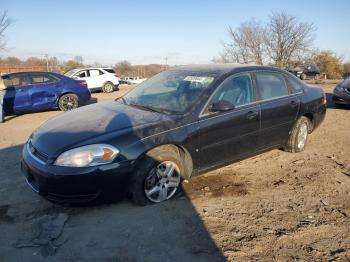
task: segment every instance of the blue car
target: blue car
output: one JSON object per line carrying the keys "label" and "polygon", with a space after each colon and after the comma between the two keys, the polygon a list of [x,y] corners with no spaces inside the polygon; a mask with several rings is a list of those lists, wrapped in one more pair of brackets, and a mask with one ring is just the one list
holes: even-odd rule
{"label": "blue car", "polygon": [[3,79],[7,87],[4,99],[4,110],[6,114],[20,114],[28,112],[34,112],[57,108],[63,111],[71,110],[86,103],[91,98],[91,94],[85,81],[80,81],[69,78],[59,74],[48,72],[22,72],[3,75],[1,76]]}

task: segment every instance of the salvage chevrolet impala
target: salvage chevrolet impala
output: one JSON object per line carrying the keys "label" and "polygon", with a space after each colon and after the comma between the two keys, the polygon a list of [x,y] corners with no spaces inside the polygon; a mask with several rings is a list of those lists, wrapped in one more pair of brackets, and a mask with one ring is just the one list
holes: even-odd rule
{"label": "salvage chevrolet impala", "polygon": [[31,135],[23,149],[22,170],[30,187],[52,201],[90,201],[109,191],[127,193],[136,204],[143,205],[164,201],[174,197],[181,187],[181,180],[272,149],[280,148],[290,152],[299,152],[304,150],[308,135],[323,121],[326,111],[326,101],[324,92],[320,88],[308,86],[288,72],[271,67],[240,65],[201,65],[178,67],[163,72],[143,82],[123,97],[116,100],[83,107],[60,115],[46,122]]}

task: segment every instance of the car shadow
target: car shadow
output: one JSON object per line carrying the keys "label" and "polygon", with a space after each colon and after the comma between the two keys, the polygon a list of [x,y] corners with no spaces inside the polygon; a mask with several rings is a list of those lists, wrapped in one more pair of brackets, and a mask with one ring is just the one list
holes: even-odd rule
{"label": "car shadow", "polygon": [[[183,193],[174,199],[157,204],[142,207],[133,205],[124,195],[114,194],[106,195],[100,203],[87,204],[83,206],[74,206],[58,205],[45,200],[30,189],[26,184],[25,179],[20,170],[20,158],[23,145],[19,145],[0,149],[0,210],[5,210],[0,217],[0,232],[10,232],[0,239],[0,254],[10,260],[19,260],[37,254],[32,258],[36,261],[44,261],[48,255],[60,261],[72,260],[77,261],[169,261],[226,261],[225,257],[209,233],[199,213],[189,198]],[[48,226],[50,231],[54,228],[56,238],[38,243],[38,233],[34,229]],[[128,120],[128,116],[119,114],[109,120],[104,132],[113,132],[113,126],[120,121]],[[62,223],[58,223],[57,218],[67,217]],[[51,133],[53,138],[64,134]],[[140,133],[136,132],[133,133],[136,139]],[[44,228],[44,236],[48,236]],[[101,135],[96,133],[90,135]]]}
{"label": "car shadow", "polygon": [[83,105],[84,106],[93,104],[98,103],[98,98],[94,97],[90,97],[92,98]]}

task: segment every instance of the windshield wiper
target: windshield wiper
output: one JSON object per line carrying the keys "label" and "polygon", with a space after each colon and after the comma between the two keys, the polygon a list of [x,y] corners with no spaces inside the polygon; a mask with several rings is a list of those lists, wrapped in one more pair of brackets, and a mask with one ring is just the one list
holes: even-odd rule
{"label": "windshield wiper", "polygon": [[161,113],[165,113],[165,111],[160,109],[149,106],[147,106],[139,104],[133,103],[129,103],[128,105],[139,108],[145,110],[153,112]]}
{"label": "windshield wiper", "polygon": [[117,98],[113,101],[118,101],[121,100],[126,106],[127,104],[126,100],[122,97],[119,97]]}

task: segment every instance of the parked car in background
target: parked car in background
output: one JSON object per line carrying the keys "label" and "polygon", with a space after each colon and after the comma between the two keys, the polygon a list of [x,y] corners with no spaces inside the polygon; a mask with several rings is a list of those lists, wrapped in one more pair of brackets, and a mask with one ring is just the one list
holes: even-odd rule
{"label": "parked car in background", "polygon": [[47,121],[31,135],[23,150],[22,170],[31,188],[53,201],[90,201],[109,189],[113,192],[127,191],[135,203],[143,205],[165,201],[173,197],[179,191],[181,180],[275,148],[282,148],[291,152],[299,152],[304,150],[308,135],[319,126],[325,117],[326,109],[325,95],[321,88],[310,87],[286,71],[270,67],[241,65],[214,65],[188,66],[174,68],[160,73],[139,85],[124,96],[115,101],[87,106],[58,116]]}
{"label": "parked car in background", "polygon": [[74,109],[90,100],[91,96],[90,92],[85,81],[75,80],[59,74],[48,72],[22,72],[20,73],[16,73],[6,74],[1,76],[4,80],[7,87],[4,99],[4,111],[8,114],[19,114],[28,112],[41,111],[56,108],[58,108],[63,111]]}
{"label": "parked car in background", "polygon": [[311,77],[315,79],[318,79],[320,74],[320,70],[318,66],[310,64],[306,64],[304,65],[300,65],[296,67],[293,69],[287,70],[299,78],[303,80],[304,80],[307,78]]}
{"label": "parked car in background", "polygon": [[139,84],[148,79],[143,77],[137,76],[135,77],[123,77],[120,79],[121,83],[126,84],[130,84],[128,85],[135,84]]}
{"label": "parked car in background", "polygon": [[79,80],[83,80],[87,82],[88,86],[91,91],[99,91],[101,90],[106,93],[110,93],[118,89],[119,84],[119,80],[113,68],[78,68],[78,69],[74,69],[67,72],[63,75]]}
{"label": "parked car in background", "polygon": [[348,77],[337,85],[334,90],[333,93],[333,101],[334,101],[336,105],[350,105],[350,77]]}

